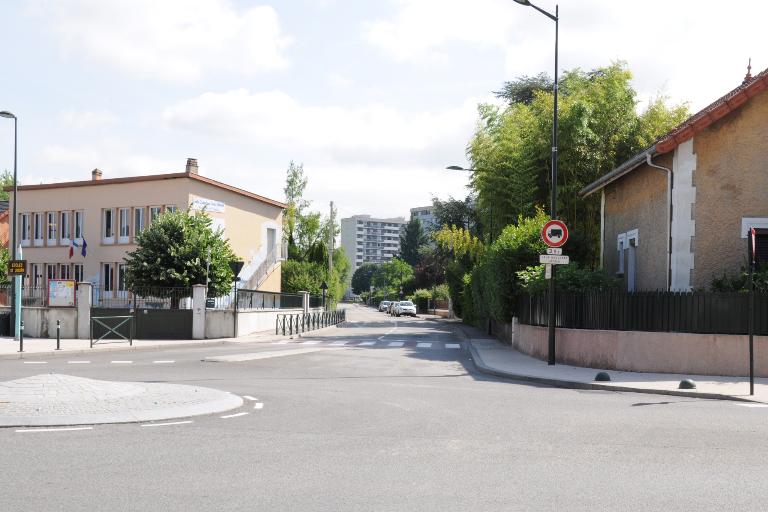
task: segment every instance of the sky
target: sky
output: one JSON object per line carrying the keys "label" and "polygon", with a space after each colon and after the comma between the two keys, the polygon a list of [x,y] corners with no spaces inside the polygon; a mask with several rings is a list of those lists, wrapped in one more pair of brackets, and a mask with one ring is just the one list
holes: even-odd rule
{"label": "sky", "polygon": [[[303,162],[308,181],[305,197],[321,212],[334,200],[342,217],[359,214],[387,217],[408,216],[410,208],[430,204],[432,198],[465,197],[469,173],[444,170],[447,165],[468,166],[464,150],[475,128],[477,103],[497,101],[492,94],[507,80],[554,70],[554,22],[532,9],[508,0],[295,0],[275,1],[221,0],[7,0],[0,2],[0,63],[0,110],[10,110],[19,117],[19,181],[26,184],[89,179],[92,168],[102,169],[105,178],[183,171],[187,157],[197,158],[203,175],[282,201],[286,170],[290,161]],[[560,7],[560,69],[590,69],[623,59],[632,71],[641,107],[660,93],[697,111],[741,83],[750,57],[753,75],[768,66],[768,51],[763,40],[768,4],[762,1],[668,0],[562,0]],[[0,117],[0,170],[13,168],[13,122]],[[536,5],[551,12],[556,8],[552,0],[540,0]]]}

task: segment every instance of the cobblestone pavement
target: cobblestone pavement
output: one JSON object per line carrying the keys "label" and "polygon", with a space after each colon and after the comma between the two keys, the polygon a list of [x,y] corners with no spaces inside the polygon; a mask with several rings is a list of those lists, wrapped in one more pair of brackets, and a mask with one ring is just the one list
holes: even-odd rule
{"label": "cobblestone pavement", "polygon": [[242,398],[231,393],[204,387],[173,384],[117,382],[98,380],[59,374],[41,374],[0,383],[0,426],[42,426],[117,423],[160,420],[216,413],[240,407],[243,403]]}

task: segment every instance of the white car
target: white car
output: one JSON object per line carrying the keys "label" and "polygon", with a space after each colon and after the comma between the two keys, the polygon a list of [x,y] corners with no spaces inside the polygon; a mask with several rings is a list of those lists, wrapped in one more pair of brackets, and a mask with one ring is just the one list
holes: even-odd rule
{"label": "white car", "polygon": [[396,304],[395,309],[395,315],[399,317],[399,316],[404,315],[408,315],[416,317],[416,307],[414,303],[410,301],[401,301]]}
{"label": "white car", "polygon": [[391,301],[381,301],[378,307],[378,311],[380,312],[387,311],[389,304],[390,306]]}

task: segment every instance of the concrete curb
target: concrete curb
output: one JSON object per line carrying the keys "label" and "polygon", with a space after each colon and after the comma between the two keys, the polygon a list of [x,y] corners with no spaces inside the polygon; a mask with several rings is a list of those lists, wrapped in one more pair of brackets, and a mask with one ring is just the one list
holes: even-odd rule
{"label": "concrete curb", "polygon": [[763,403],[757,400],[722,394],[679,390],[663,390],[604,384],[591,383],[535,376],[505,371],[487,366],[477,350],[472,344],[472,340],[468,340],[467,345],[476,368],[483,373],[508,379],[543,384],[566,389],[601,390],[650,394],[708,399],[725,400],[742,402]]}

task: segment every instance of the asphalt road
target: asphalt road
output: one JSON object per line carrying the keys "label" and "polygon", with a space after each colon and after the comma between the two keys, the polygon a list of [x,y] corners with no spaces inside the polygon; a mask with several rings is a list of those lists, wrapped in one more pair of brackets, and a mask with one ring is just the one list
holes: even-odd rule
{"label": "asphalt road", "polygon": [[[138,424],[98,425],[89,430],[21,432],[0,428],[0,511],[142,511],[315,510],[331,511],[572,510],[765,510],[768,496],[764,470],[768,456],[768,409],[734,403],[611,392],[566,390],[495,379],[476,372],[462,349],[447,347],[460,342],[441,324],[421,319],[394,319],[369,309],[353,307],[347,327],[328,330],[304,343],[201,347],[38,358],[38,365],[18,360],[0,361],[2,380],[49,372],[111,380],[187,383],[231,391],[247,398],[244,407],[224,414],[192,418],[180,424],[145,427]],[[261,352],[265,358],[240,362],[204,362],[206,357]],[[279,358],[280,350],[318,349]]]}

